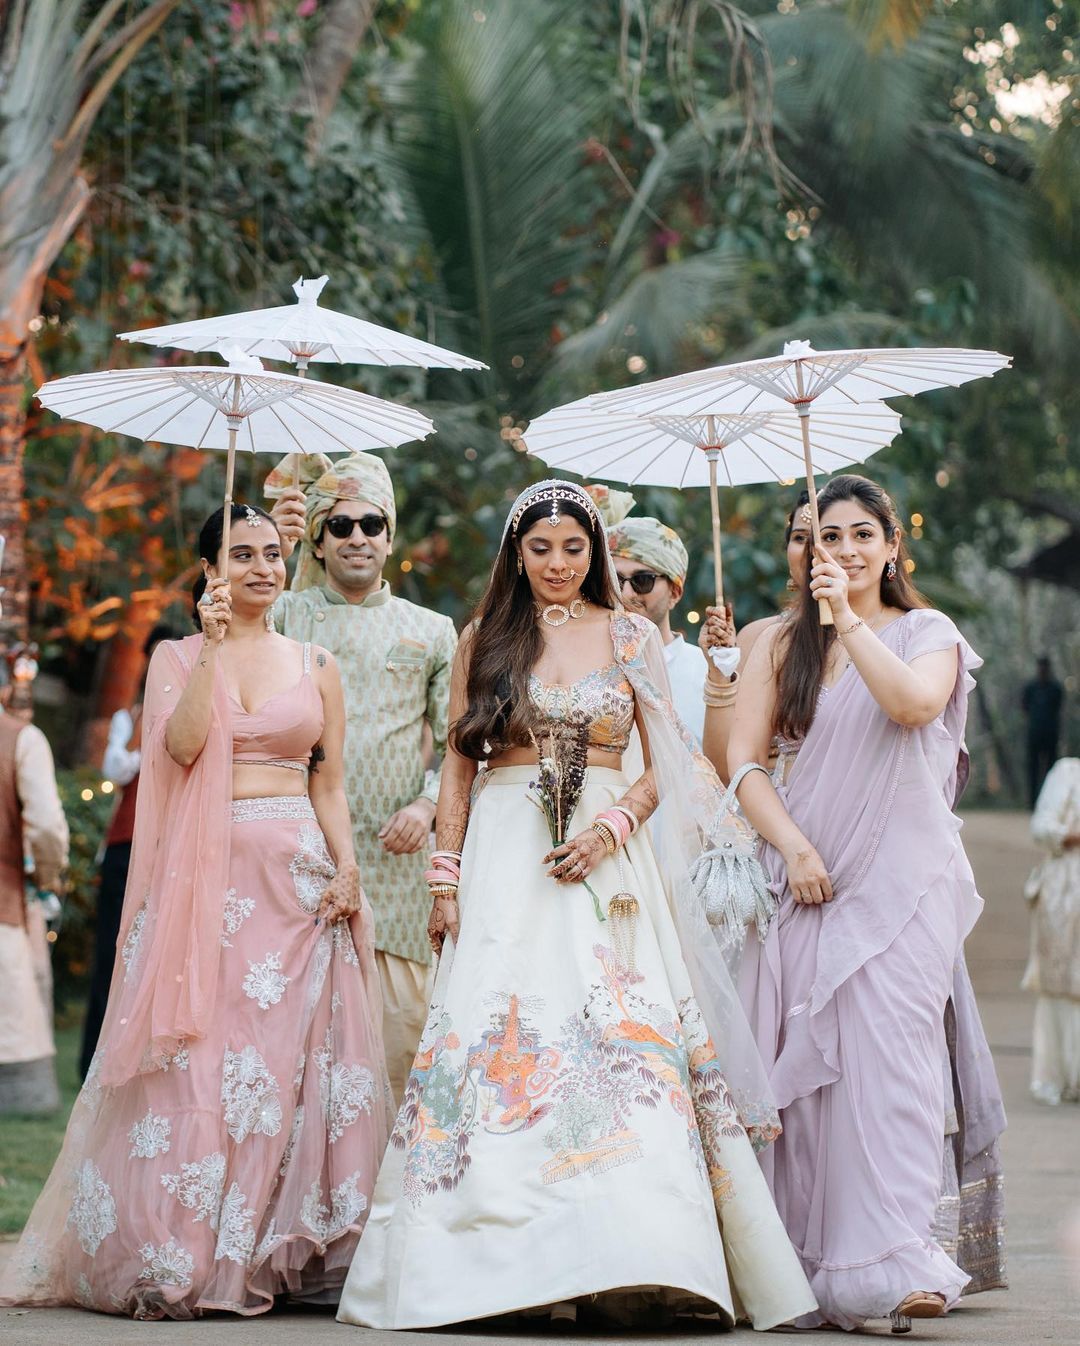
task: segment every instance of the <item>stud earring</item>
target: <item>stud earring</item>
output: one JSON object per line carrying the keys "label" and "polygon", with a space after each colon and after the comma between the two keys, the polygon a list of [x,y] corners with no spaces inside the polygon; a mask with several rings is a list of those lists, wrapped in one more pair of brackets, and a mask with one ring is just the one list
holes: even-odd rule
{"label": "stud earring", "polygon": [[890,581],[895,580],[897,573],[897,568],[894,560],[890,560],[886,568],[886,578]]}

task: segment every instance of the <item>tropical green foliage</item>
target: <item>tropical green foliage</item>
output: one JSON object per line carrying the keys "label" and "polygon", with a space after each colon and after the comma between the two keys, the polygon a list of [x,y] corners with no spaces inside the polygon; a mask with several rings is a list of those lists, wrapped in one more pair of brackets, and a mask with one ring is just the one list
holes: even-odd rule
{"label": "tropical green foliage", "polygon": [[[250,5],[191,0],[135,63],[104,110],[88,151],[96,192],[81,230],[53,271],[35,357],[43,374],[160,356],[112,343],[111,333],[141,323],[285,301],[296,274],[332,274],[325,301],[480,356],[492,367],[484,376],[319,367],[319,375],[424,404],[440,426],[434,441],[390,453],[402,519],[393,583],[403,593],[461,616],[478,592],[509,496],[540,470],[521,454],[517,432],[533,414],[586,392],[721,360],[772,353],[790,336],[827,346],[907,343],[991,345],[1015,354],[1015,373],[904,404],[906,435],[869,467],[923,523],[914,544],[919,580],[954,609],[977,615],[982,600],[954,565],[960,543],[989,566],[1018,563],[1080,517],[1080,407],[1070,374],[1076,355],[1080,159],[1074,46],[1080,3],[968,0],[780,1],[661,0],[580,6],[564,0],[385,0],[313,156],[301,81],[324,5]],[[201,514],[215,499],[221,464],[134,446],[94,435],[75,437],[40,415],[31,424],[30,456],[40,632],[56,632],[53,669],[72,681],[71,637],[100,638],[124,613],[94,605],[149,589],[165,602]],[[778,548],[786,500],[769,488],[725,495],[726,577],[741,620],[765,613],[782,598],[785,575]],[[708,599],[707,506],[702,495],[642,490],[641,507],[664,516],[695,542],[687,606]],[[241,492],[256,493],[264,462],[242,469]]]}

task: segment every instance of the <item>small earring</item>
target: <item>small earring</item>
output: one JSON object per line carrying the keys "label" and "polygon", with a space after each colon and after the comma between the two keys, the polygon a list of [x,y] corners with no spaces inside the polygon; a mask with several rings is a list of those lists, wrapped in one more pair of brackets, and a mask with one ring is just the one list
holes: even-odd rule
{"label": "small earring", "polygon": [[516,563],[517,573],[520,575],[523,571],[523,561],[522,557],[519,552],[517,556]]}
{"label": "small earring", "polygon": [[797,586],[793,578],[789,577],[786,583],[786,588],[788,592],[795,592],[797,587]]}
{"label": "small earring", "polygon": [[267,631],[275,632],[274,610],[272,604],[264,613],[264,620]]}
{"label": "small earring", "polygon": [[890,581],[895,580],[897,573],[897,568],[894,560],[890,560],[886,568],[886,578]]}

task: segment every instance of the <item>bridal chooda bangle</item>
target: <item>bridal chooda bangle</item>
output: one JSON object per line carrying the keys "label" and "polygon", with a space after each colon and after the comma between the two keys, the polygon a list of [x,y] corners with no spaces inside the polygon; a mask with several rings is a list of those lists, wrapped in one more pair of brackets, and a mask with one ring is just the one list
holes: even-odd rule
{"label": "bridal chooda bangle", "polygon": [[603,841],[608,855],[613,855],[617,848],[616,836],[609,824],[596,819],[590,826],[590,830],[594,831]]}

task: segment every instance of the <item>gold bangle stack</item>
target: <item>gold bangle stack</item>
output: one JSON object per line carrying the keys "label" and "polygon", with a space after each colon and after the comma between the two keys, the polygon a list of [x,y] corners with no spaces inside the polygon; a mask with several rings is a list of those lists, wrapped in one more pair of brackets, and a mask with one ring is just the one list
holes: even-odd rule
{"label": "gold bangle stack", "polygon": [[607,824],[601,821],[594,821],[589,828],[598,834],[604,843],[607,855],[613,855],[619,846],[613,831]]}
{"label": "gold bangle stack", "polygon": [[707,708],[721,709],[726,708],[734,704],[738,689],[737,682],[733,679],[726,685],[718,688],[706,677],[703,687],[703,700]]}
{"label": "gold bangle stack", "polygon": [[439,884],[428,887],[433,899],[443,899],[456,900],[458,890],[456,886],[447,884]]}

